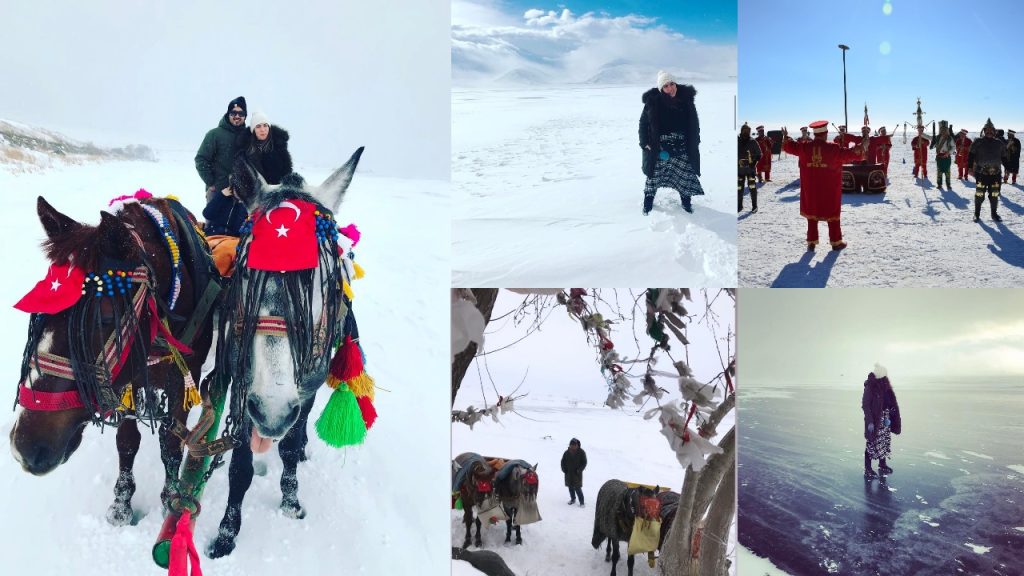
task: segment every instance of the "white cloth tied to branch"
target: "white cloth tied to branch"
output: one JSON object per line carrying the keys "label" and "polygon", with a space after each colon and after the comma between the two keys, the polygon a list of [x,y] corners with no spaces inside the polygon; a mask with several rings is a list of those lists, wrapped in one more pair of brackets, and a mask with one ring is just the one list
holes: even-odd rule
{"label": "white cloth tied to branch", "polygon": [[470,342],[476,342],[479,347],[483,346],[485,322],[483,316],[474,304],[462,298],[454,299],[451,305],[451,361],[459,353],[466,349]]}
{"label": "white cloth tied to branch", "polygon": [[[652,409],[644,417],[649,418],[660,410],[659,420],[662,425],[661,432],[667,439],[678,460],[685,470],[688,466],[693,468],[694,472],[700,472],[706,464],[706,456],[724,452],[721,448],[702,437],[691,428],[686,427],[686,415],[678,409],[675,404],[668,404],[659,408]],[[684,439],[684,429],[687,433]]]}

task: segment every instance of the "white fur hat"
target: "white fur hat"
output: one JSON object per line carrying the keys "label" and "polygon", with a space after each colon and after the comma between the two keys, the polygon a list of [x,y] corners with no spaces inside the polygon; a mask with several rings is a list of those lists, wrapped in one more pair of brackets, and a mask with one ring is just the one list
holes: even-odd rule
{"label": "white fur hat", "polygon": [[657,77],[657,84],[659,91],[667,84],[671,82],[676,84],[676,80],[674,76],[668,72],[664,71],[659,71]]}
{"label": "white fur hat", "polygon": [[267,124],[268,126],[272,125],[269,119],[265,113],[261,111],[256,111],[250,118],[250,129],[254,132],[255,127],[260,124]]}
{"label": "white fur hat", "polygon": [[887,369],[883,366],[877,363],[874,366],[873,374],[874,372],[875,377],[879,379],[887,377]]}

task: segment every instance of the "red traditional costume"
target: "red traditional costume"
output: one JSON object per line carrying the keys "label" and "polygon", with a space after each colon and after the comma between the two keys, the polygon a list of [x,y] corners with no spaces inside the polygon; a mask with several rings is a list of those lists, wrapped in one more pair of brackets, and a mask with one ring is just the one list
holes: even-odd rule
{"label": "red traditional costume", "polygon": [[927,165],[928,151],[930,144],[930,140],[924,136],[922,128],[919,135],[912,139],[911,145],[914,150],[914,163],[913,176],[917,179],[920,168],[922,178],[927,178]]}
{"label": "red traditional costume", "polygon": [[783,147],[784,151],[798,157],[801,187],[800,202],[801,215],[808,221],[807,240],[808,249],[813,249],[818,242],[818,221],[823,220],[828,222],[830,242],[834,249],[843,249],[846,244],[842,240],[840,220],[842,185],[842,164],[864,159],[860,149],[853,150],[844,148],[837,144],[824,141],[827,130],[827,121],[818,121],[810,125],[816,136],[811,142],[798,142],[791,139],[784,140]]}
{"label": "red traditional costume", "polygon": [[884,133],[884,127],[879,130],[880,134],[872,138],[869,147],[869,155],[873,155],[875,163],[882,164],[884,172],[886,176],[889,163],[889,151],[892,147],[891,136]]}
{"label": "red traditional costume", "polygon": [[958,168],[958,179],[965,180],[968,176],[968,156],[972,141],[969,137],[966,130],[961,130],[958,135],[956,142],[957,147],[955,160]]}
{"label": "red traditional costume", "polygon": [[764,134],[764,126],[757,126],[758,135],[756,141],[761,150],[761,157],[756,165],[757,177],[759,182],[764,181],[771,182],[770,178],[773,142],[772,139]]}

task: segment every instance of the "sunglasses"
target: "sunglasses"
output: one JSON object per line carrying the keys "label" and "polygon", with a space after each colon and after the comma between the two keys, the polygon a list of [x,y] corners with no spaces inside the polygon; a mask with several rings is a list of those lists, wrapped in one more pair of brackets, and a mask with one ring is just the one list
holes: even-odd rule
{"label": "sunglasses", "polygon": [[229,111],[229,116],[234,117],[245,117],[246,113],[243,111],[231,111],[230,113]]}

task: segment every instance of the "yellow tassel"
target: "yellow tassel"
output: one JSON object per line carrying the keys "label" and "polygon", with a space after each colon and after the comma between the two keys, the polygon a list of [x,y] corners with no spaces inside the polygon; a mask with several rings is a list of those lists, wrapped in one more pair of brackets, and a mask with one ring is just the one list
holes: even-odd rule
{"label": "yellow tassel", "polygon": [[135,409],[133,387],[130,382],[126,387],[121,399],[121,405],[120,409],[124,411],[134,411]]}
{"label": "yellow tassel", "polygon": [[354,299],[354,295],[352,290],[348,282],[343,281],[343,291],[345,295],[350,301]]}
{"label": "yellow tassel", "polygon": [[171,194],[173,195],[169,195],[165,196],[166,199],[171,200],[178,201],[180,202],[179,196]]}
{"label": "yellow tassel", "polygon": [[355,273],[355,279],[362,279],[365,275],[365,270],[357,263],[353,261],[353,265]]}
{"label": "yellow tassel", "polygon": [[374,400],[375,384],[373,378],[371,377],[364,371],[357,376],[346,383],[351,391],[358,397],[368,396],[372,402]]}
{"label": "yellow tassel", "polygon": [[202,404],[202,399],[200,394],[194,383],[190,386],[186,386],[184,405],[185,411],[189,411],[192,407]]}

